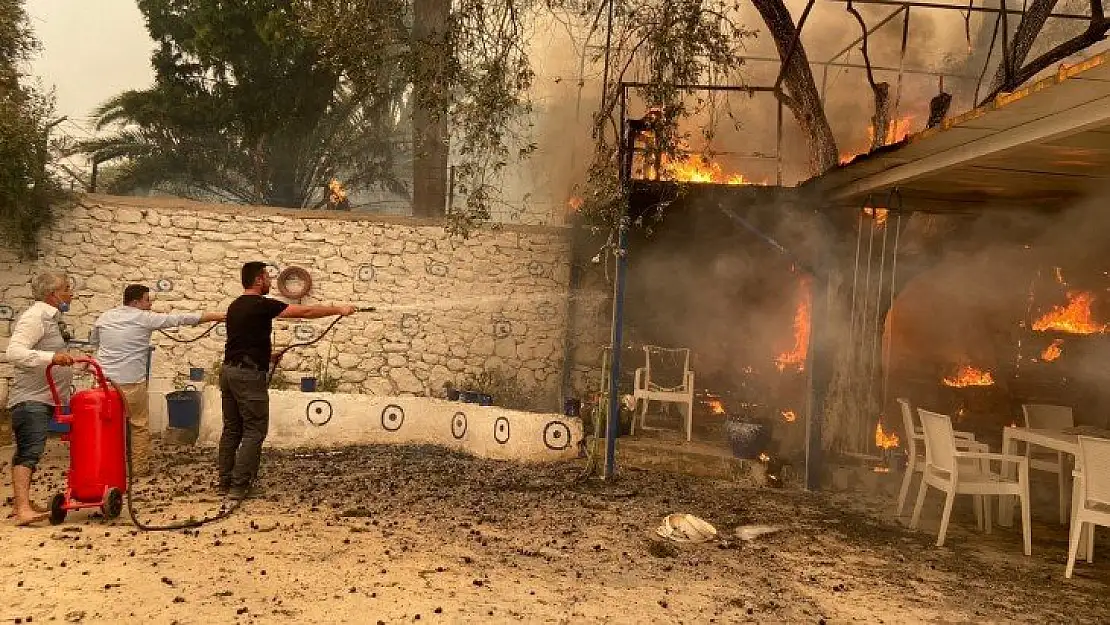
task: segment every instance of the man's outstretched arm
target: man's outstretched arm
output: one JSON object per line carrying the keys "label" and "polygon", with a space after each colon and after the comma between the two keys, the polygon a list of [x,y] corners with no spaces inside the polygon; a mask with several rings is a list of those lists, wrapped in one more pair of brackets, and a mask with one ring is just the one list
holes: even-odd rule
{"label": "man's outstretched arm", "polygon": [[278,318],[314,319],[332,316],[347,316],[353,314],[356,310],[354,306],[347,305],[343,306],[321,306],[289,305],[278,316]]}

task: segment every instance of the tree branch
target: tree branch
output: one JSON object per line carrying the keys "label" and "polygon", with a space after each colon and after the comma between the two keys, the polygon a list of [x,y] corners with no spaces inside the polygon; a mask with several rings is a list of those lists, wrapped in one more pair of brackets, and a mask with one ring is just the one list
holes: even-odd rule
{"label": "tree branch", "polygon": [[1035,59],[1011,74],[1008,84],[994,87],[982,100],[978,106],[982,106],[992,101],[1003,91],[1012,91],[1031,79],[1048,67],[1070,56],[1086,49],[1104,39],[1110,30],[1110,21],[1105,18],[1101,0],[1091,0],[1091,7],[1092,17],[1087,29],[1079,35],[1063,42]]}

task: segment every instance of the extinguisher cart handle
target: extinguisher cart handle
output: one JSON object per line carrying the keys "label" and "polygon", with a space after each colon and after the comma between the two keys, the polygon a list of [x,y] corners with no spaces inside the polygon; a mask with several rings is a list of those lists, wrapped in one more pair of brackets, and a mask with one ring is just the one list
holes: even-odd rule
{"label": "extinguisher cart handle", "polygon": [[[55,416],[59,423],[65,423],[69,421],[71,416],[64,411],[60,395],[58,391],[56,383],[53,377],[53,369],[58,365],[51,363],[46,368],[45,375],[55,407]],[[95,359],[86,357],[74,359],[73,364],[75,366],[81,364],[91,365],[94,374],[100,387],[105,390],[113,388],[109,383],[103,372],[102,368]]]}

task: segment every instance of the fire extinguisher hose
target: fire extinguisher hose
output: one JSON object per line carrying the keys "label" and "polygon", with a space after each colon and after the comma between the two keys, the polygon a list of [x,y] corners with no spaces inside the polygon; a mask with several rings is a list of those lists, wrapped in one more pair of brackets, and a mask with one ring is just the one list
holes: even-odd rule
{"label": "fire extinguisher hose", "polygon": [[239,501],[233,501],[223,506],[216,514],[198,519],[192,518],[180,522],[163,525],[148,524],[141,521],[136,512],[133,500],[133,484],[132,461],[131,430],[128,407],[121,388],[114,380],[108,380],[115,389],[120,400],[124,422],[125,436],[125,455],[127,475],[127,486],[125,496],[125,500],[130,518],[133,524],[142,531],[171,531],[194,528],[228,518],[239,506]]}
{"label": "fire extinguisher hose", "polygon": [[179,343],[191,343],[199,341],[214,331],[217,326],[218,326],[223,322],[215,322],[210,325],[203,333],[193,338],[185,339],[179,338],[160,329],[156,329],[159,333],[173,341]]}

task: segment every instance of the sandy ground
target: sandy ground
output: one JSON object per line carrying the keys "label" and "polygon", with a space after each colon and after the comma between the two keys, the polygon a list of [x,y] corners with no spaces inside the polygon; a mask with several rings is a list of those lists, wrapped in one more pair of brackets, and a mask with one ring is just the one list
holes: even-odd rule
{"label": "sandy ground", "polygon": [[[1073,581],[1063,580],[1066,534],[1047,514],[1034,526],[1034,556],[1021,556],[1019,533],[1007,528],[988,536],[976,532],[968,507],[958,507],[948,545],[936,549],[932,534],[911,532],[890,515],[890,499],[741,487],[733,483],[644,471],[627,470],[615,484],[574,484],[582,463],[530,466],[479,460],[435,449],[376,446],[331,451],[269,452],[264,463],[263,493],[229,519],[194,531],[140,533],[125,519],[107,522],[90,513],[73,513],[63,526],[28,528],[0,525],[0,619],[15,623],[64,622],[239,623],[264,622],[391,623],[404,622],[838,622],[1110,622],[1110,551],[1102,540],[1094,565],[1081,564]],[[160,478],[138,485],[136,505],[141,517],[155,522],[203,514],[219,507],[212,490],[213,451],[205,449],[160,450]],[[652,530],[672,511],[700,515],[724,533],[747,523],[785,524],[785,532],[753,540],[678,546],[653,538]],[[42,500],[61,485],[64,447],[53,441],[36,489]],[[932,531],[941,505],[937,496],[929,507]]]}

